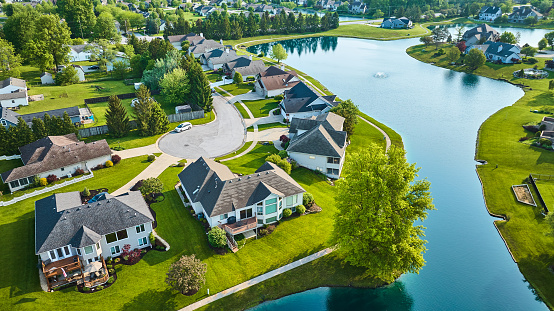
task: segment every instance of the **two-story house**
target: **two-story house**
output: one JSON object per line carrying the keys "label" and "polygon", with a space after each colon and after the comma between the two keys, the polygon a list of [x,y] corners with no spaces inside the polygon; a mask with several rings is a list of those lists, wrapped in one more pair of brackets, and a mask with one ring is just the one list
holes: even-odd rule
{"label": "two-story house", "polygon": [[287,120],[290,121],[294,118],[307,118],[328,112],[328,111],[339,104],[335,101],[336,95],[321,96],[301,81],[290,89],[284,92],[284,98],[279,104],[282,116]]}
{"label": "two-story house", "polygon": [[273,97],[284,93],[285,91],[290,89],[299,83],[300,81],[295,71],[285,71],[283,66],[279,68],[275,66],[270,66],[264,71],[259,74],[256,81],[255,86],[255,92],[264,97]]}
{"label": "two-story house", "polygon": [[536,9],[530,6],[518,6],[520,7],[515,7],[513,8],[513,12],[509,15],[508,20],[511,23],[524,23],[526,18],[531,17],[533,17],[539,20],[543,19],[543,14],[539,13]]}
{"label": "two-story house", "polygon": [[25,80],[10,77],[0,82],[0,107],[11,108],[23,105],[24,106],[28,106],[27,87]]}
{"label": "two-story house", "polygon": [[465,43],[467,47],[489,41],[495,42],[499,40],[500,34],[498,31],[487,24],[481,24],[467,31],[463,34],[462,39]]}
{"label": "two-story house", "polygon": [[200,59],[202,63],[212,70],[222,68],[225,63],[232,61],[239,57],[236,53],[236,51],[228,48],[223,49],[215,49],[211,51],[205,53],[200,56]]}
{"label": "two-story house", "polygon": [[266,70],[264,61],[260,60],[252,60],[252,56],[250,54],[248,57],[242,56],[236,58],[223,64],[222,68],[226,75],[232,78],[238,71],[242,76],[244,82],[249,77],[256,77],[262,72]]}
{"label": "two-story house", "polygon": [[492,6],[494,7],[484,6],[480,9],[479,16],[479,20],[488,21],[493,21],[497,18],[501,16],[502,16],[502,11],[500,7]]}
{"label": "two-story house", "polygon": [[[82,204],[81,196],[78,191],[64,193],[56,193],[35,202],[35,254],[40,257],[42,267],[41,272],[46,278],[48,289],[82,280],[91,287],[100,285],[108,280],[107,268],[103,259],[120,255],[125,244],[129,244],[131,250],[144,248],[150,245],[149,236],[153,229],[152,224],[155,220],[140,192],[136,191],[128,192],[115,197],[106,193],[99,196],[95,202]],[[101,263],[100,276],[93,281],[83,273],[87,266]]]}
{"label": "two-story house", "polygon": [[217,49],[223,49],[224,45],[220,42],[208,39],[200,39],[202,40],[194,41],[194,40],[190,42],[189,51],[195,58],[198,58],[203,54],[210,51]]}
{"label": "two-story house", "polygon": [[412,21],[409,19],[405,17],[400,17],[402,18],[384,18],[382,23],[381,24],[380,28],[399,29],[408,29],[413,27]]}

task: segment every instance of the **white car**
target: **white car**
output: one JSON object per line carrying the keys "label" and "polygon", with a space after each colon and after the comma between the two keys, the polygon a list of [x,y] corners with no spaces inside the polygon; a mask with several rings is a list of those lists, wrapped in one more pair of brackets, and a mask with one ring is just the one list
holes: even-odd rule
{"label": "white car", "polygon": [[178,133],[188,130],[192,128],[192,124],[189,122],[184,122],[177,126],[174,131]]}

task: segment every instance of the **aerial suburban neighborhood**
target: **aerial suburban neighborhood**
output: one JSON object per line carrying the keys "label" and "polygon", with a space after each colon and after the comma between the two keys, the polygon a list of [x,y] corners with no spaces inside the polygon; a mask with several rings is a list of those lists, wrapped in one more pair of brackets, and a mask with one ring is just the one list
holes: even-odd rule
{"label": "aerial suburban neighborhood", "polygon": [[0,310],[251,310],[554,310],[554,6],[552,1],[497,1],[484,3],[471,0],[434,1],[230,0],[68,0],[23,2],[7,0],[0,3],[0,223],[3,251],[0,260]]}

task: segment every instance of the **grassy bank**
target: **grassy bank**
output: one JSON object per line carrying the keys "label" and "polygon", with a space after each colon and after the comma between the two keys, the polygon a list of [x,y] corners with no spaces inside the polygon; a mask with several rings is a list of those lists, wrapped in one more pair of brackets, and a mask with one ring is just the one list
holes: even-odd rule
{"label": "grassy bank", "polygon": [[[554,275],[548,267],[554,263],[554,236],[550,235],[551,228],[544,222],[543,206],[533,207],[516,202],[510,186],[523,183],[530,173],[541,174],[552,174],[554,170],[554,152],[518,142],[521,137],[530,137],[534,134],[523,129],[522,124],[537,123],[544,115],[529,111],[544,108],[554,108],[554,98],[548,88],[549,79],[531,80],[515,78],[510,74],[514,71],[535,66],[530,64],[508,65],[497,65],[488,63],[471,73],[495,79],[506,79],[512,83],[520,83],[530,86],[523,97],[511,106],[506,107],[489,117],[480,128],[477,147],[476,158],[486,160],[489,164],[477,166],[477,171],[482,180],[486,206],[491,213],[504,216],[507,221],[496,221],[497,226],[515,259],[521,272],[550,308],[554,308]],[[448,65],[444,59],[431,56],[436,52],[431,48],[424,52],[422,46],[415,46],[406,50],[410,55],[422,61],[435,63],[435,65],[459,71],[466,71],[464,67]],[[551,192],[544,191],[545,201],[549,202],[553,200]],[[539,69],[545,66],[542,59],[537,64]]]}

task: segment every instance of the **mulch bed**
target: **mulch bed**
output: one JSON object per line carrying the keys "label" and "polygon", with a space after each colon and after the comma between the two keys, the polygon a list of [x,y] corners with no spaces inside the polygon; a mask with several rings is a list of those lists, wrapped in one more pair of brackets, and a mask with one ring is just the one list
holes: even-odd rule
{"label": "mulch bed", "polygon": [[[148,252],[149,251],[153,249],[150,246],[142,249],[141,248],[141,253],[138,260],[132,262],[127,260],[124,260],[122,256],[118,257],[120,260],[117,264],[130,265],[128,266],[133,265],[139,262]],[[112,264],[115,268],[116,262],[115,264],[115,260]],[[146,252],[142,252],[142,250],[146,250]]]}
{"label": "mulch bed", "polygon": [[305,214],[316,213],[321,212],[322,210],[322,208],[315,203],[313,203],[311,207],[307,208]]}
{"label": "mulch bed", "polygon": [[103,192],[108,192],[108,189],[106,188],[98,188],[100,189],[93,190],[89,190],[90,194],[89,196],[85,197],[82,195],[82,191],[81,194],[81,198],[82,204],[84,204],[94,197],[96,195]]}

